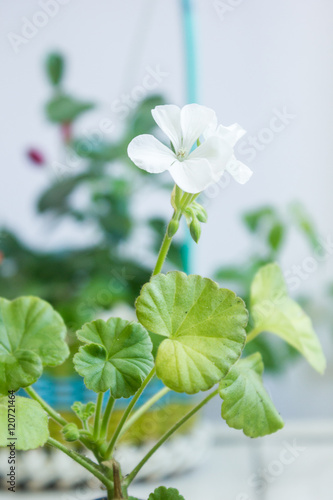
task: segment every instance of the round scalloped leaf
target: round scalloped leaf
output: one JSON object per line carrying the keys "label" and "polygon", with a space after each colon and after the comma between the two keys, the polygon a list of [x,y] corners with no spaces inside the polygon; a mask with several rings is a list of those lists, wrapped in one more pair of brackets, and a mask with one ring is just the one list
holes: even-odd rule
{"label": "round scalloped leaf", "polygon": [[220,382],[219,389],[220,396],[223,400],[222,407],[222,416],[230,427],[237,429],[242,429],[245,435],[253,438],[267,435],[277,431],[283,427],[283,421],[280,416],[265,389],[262,382],[262,375],[264,367],[260,353],[256,353],[246,358],[241,360],[235,364],[225,378]]}
{"label": "round scalloped leaf", "polygon": [[243,301],[232,292],[226,289],[222,289],[212,280],[195,275],[188,276],[180,272],[171,272],[165,275],[161,274],[154,277],[144,286],[136,303],[137,315],[139,320],[146,328],[154,333],[167,337],[159,346],[156,359],[157,376],[172,390],[191,394],[207,390],[224,377],[240,356],[243,349],[246,336],[244,329],[247,323],[248,315]]}
{"label": "round scalloped leaf", "polygon": [[180,494],[178,490],[173,488],[167,488],[163,486],[159,487],[154,492],[150,494],[148,500],[185,500],[183,496],[181,495]]}
{"label": "round scalloped leaf", "polygon": [[[0,447],[7,447],[12,438],[17,450],[26,450],[35,449],[44,445],[49,437],[48,422],[48,418],[46,413],[42,408],[39,403],[33,400],[23,397],[15,396],[14,405],[8,405],[8,396],[4,396],[0,398]],[[15,420],[15,426],[14,435],[9,436],[8,431],[9,422],[8,418]],[[15,412],[9,411],[8,408],[14,408]]]}
{"label": "round scalloped leaf", "polygon": [[31,385],[41,376],[44,366],[56,366],[64,362],[70,353],[65,341],[66,327],[61,317],[47,302],[35,297],[21,297],[12,301],[0,298],[0,394],[6,394],[10,390],[16,390]]}
{"label": "round scalloped leaf", "polygon": [[105,392],[110,389],[113,398],[128,398],[136,392],[153,367],[154,361],[152,354],[152,344],[147,331],[139,323],[131,322],[118,318],[111,318],[107,321],[97,320],[86,324],[77,334],[79,340],[86,343],[74,357],[74,365],[77,372],[84,377],[85,383],[88,388],[96,392]]}
{"label": "round scalloped leaf", "polygon": [[262,267],[257,273],[253,281],[251,288],[251,313],[253,317],[254,325],[254,329],[259,332],[266,331],[273,333],[279,336],[303,354],[312,367],[320,373],[324,372],[326,364],[325,358],[320,344],[313,328],[311,320],[299,305],[289,297],[283,275],[281,270],[277,264],[273,263]]}

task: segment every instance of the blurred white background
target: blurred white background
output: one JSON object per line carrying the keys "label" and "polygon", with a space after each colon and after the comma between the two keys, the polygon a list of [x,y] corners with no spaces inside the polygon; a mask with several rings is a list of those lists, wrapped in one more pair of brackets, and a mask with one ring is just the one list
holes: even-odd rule
{"label": "blurred white background", "polygon": [[[246,255],[249,243],[247,235],[239,221],[241,212],[268,202],[282,208],[295,199],[302,201],[316,222],[323,239],[333,238],[332,213],[333,102],[333,3],[328,0],[228,0],[224,1],[196,0],[195,7],[199,70],[199,102],[215,109],[221,122],[228,125],[237,121],[249,132],[238,146],[238,158],[253,168],[254,174],[248,185],[241,186],[231,181],[215,191],[209,190],[209,224],[204,228],[199,247],[193,250],[195,271],[209,276],[219,266]],[[77,231],[70,221],[55,231],[48,228],[46,222],[36,218],[35,197],[50,181],[45,171],[30,166],[23,155],[29,146],[37,146],[47,152],[50,165],[58,159],[59,137],[43,116],[42,106],[50,92],[41,67],[48,51],[60,50],[68,59],[67,86],[69,90],[102,103],[97,110],[80,120],[81,131],[91,133],[103,119],[110,119],[115,127],[122,125],[119,101],[124,93],[132,95],[136,87],[142,85],[147,72],[156,71],[159,75],[156,90],[165,94],[168,101],[181,105],[186,104],[184,51],[179,1],[133,0],[117,1],[59,0],[55,11],[24,43],[18,38],[44,6],[44,12],[54,1],[18,0],[14,2],[1,2],[2,61],[1,124],[1,170],[0,223],[16,230],[28,244],[48,248],[82,244],[94,235],[88,226],[85,232]],[[303,361],[278,379],[269,378],[268,385],[275,402],[284,417],[327,417],[332,415],[332,362],[323,378],[315,374]],[[325,264],[302,280],[298,293],[322,294],[324,284],[333,276],[333,255]],[[291,241],[282,265],[285,271],[301,264],[310,252],[296,235]],[[333,334],[326,330],[319,332],[328,357],[332,356]],[[156,210],[155,206],[138,205],[138,210]],[[278,123],[273,117],[283,115]]]}

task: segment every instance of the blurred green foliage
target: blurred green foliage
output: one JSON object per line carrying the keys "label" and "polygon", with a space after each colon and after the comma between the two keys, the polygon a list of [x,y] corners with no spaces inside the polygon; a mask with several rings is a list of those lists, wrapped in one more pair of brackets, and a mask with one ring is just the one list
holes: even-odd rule
{"label": "blurred green foliage", "polygon": [[[50,225],[58,226],[70,219],[75,221],[79,229],[87,223],[94,227],[97,237],[81,249],[66,248],[61,251],[44,251],[30,248],[9,230],[3,229],[0,234],[0,295],[9,299],[22,295],[37,295],[50,302],[62,315],[68,327],[73,350],[77,350],[73,333],[84,323],[92,320],[104,310],[107,311],[121,302],[133,306],[142,285],[149,280],[151,269],[150,261],[140,258],[140,251],[132,258],[127,250],[137,224],[133,203],[134,196],[140,187],[150,185],[154,190],[168,187],[160,176],[150,176],[133,165],[127,155],[127,145],[133,137],[142,133],[152,133],[156,125],[151,115],[151,109],[164,102],[162,96],[154,95],[144,98],[129,114],[122,127],[122,135],[112,142],[107,135],[75,137],[72,126],[85,113],[93,108],[96,104],[69,97],[63,89],[65,61],[59,54],[51,54],[46,60],[46,70],[51,86],[51,96],[45,107],[46,115],[49,121],[57,124],[61,129],[66,125],[68,134],[64,141],[62,155],[70,161],[56,162],[54,179],[37,200],[37,209],[40,217],[46,217]],[[140,224],[149,229],[151,236],[148,250],[154,259],[166,227],[166,219],[154,217],[150,220],[140,220]],[[183,259],[182,244],[175,244],[169,254],[174,268],[183,269]],[[85,201],[83,206],[77,207],[73,200],[83,190]],[[70,372],[72,367],[66,364],[60,369],[62,374]]]}
{"label": "blurred green foliage", "polygon": [[[257,271],[263,266],[269,263],[281,260],[291,232],[296,230],[305,240],[313,251],[319,244],[318,234],[314,225],[302,204],[295,202],[288,207],[287,213],[283,214],[273,206],[269,205],[246,212],[242,217],[242,222],[250,234],[254,251],[247,256],[245,261],[219,268],[215,274],[215,279],[224,285],[230,285],[245,301],[250,308],[250,286]],[[248,344],[245,350],[246,355],[259,351],[262,355],[266,369],[275,372],[282,371],[298,354],[296,350],[286,343],[272,335],[261,335]],[[252,330],[251,318],[247,329]],[[304,298],[300,302],[305,303]]]}

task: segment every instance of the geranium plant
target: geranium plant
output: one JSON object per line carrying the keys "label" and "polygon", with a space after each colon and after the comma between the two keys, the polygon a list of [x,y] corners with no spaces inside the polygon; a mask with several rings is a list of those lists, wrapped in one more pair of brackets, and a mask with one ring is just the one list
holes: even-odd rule
{"label": "geranium plant", "polygon": [[[277,264],[269,264],[259,269],[252,284],[249,313],[243,300],[208,278],[174,271],[163,274],[162,270],[170,245],[184,215],[193,239],[198,242],[202,223],[207,221],[205,209],[196,200],[201,191],[216,181],[228,170],[238,182],[245,183],[252,172],[235,158],[232,146],[244,132],[238,125],[227,127],[217,126],[216,114],[208,108],[193,104],[180,109],[175,106],[158,106],[152,111],[155,121],[170,140],[169,148],[150,135],[137,136],[129,144],[128,153],[133,162],[139,167],[153,173],[169,170],[175,182],[171,198],[173,210],[150,281],[144,285],[136,301],[137,323],[111,317],[108,321],[96,320],[86,324],[76,333],[82,345],[73,359],[75,369],[84,379],[86,386],[97,394],[97,400],[86,405],[76,402],[72,408],[82,424],[70,423],[52,409],[36,392],[32,386],[38,379],[46,366],[53,367],[63,363],[70,353],[65,340],[66,330],[62,317],[46,302],[36,297],[21,297],[11,301],[0,298],[0,445],[5,447],[14,435],[16,449],[27,450],[46,445],[59,449],[92,473],[103,484],[108,499],[128,499],[130,485],[145,464],[167,439],[214,397],[222,398],[221,416],[229,426],[243,431],[249,437],[261,437],[283,428],[283,421],[262,384],[263,363],[259,352],[242,358],[243,347],[263,332],[270,332],[279,336],[302,353],[315,370],[324,372],[325,359],[310,320],[299,306],[288,295],[282,273]],[[139,417],[170,390],[191,395],[207,391],[204,398],[166,432],[130,473],[124,476],[114,454],[120,438]],[[78,442],[95,455],[95,461],[48,435],[48,416],[61,426],[65,442]],[[146,387],[156,375],[166,386],[137,410],[135,406]],[[108,432],[115,401],[121,398],[131,398],[111,438]],[[183,500],[176,489],[160,487],[149,496],[149,500]],[[7,415],[15,400],[15,426],[9,428]],[[30,398],[14,395],[22,388]]]}

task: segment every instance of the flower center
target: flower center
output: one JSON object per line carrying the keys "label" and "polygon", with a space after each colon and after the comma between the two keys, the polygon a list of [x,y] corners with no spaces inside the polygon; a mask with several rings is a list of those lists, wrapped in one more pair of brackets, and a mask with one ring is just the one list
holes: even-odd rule
{"label": "flower center", "polygon": [[180,148],[177,153],[177,159],[178,157],[179,161],[183,161],[187,155],[187,153],[185,149],[184,148]]}

